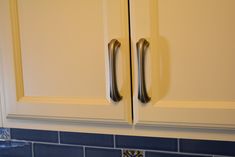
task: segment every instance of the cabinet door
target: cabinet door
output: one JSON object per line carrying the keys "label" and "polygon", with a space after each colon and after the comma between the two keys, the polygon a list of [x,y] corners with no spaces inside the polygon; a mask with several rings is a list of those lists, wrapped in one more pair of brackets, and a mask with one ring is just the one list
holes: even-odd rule
{"label": "cabinet door", "polygon": [[[131,0],[131,37],[133,41],[132,51],[133,53],[133,73],[134,77],[133,86],[133,93],[135,116],[135,123],[140,124],[193,127],[224,128],[235,128],[235,50],[235,0],[135,0]],[[149,46],[145,52],[145,73],[146,89],[151,99],[148,103],[142,103],[137,99],[138,95],[137,60],[136,44],[140,38],[144,38],[149,42]]]}
{"label": "cabinet door", "polygon": [[[3,127],[2,120],[2,107],[1,98],[0,100],[0,127]],[[1,89],[1,85],[0,87]]]}
{"label": "cabinet door", "polygon": [[[98,121],[107,121],[125,123],[131,120],[130,74],[129,63],[128,8],[128,0],[26,0],[0,0],[1,20],[1,60],[3,64],[4,97],[5,110],[7,118],[38,118],[75,121],[79,120]],[[114,102],[110,99],[110,83],[109,70],[108,43],[113,39],[117,39],[121,45],[117,51],[115,60],[116,64],[116,76],[118,89],[122,97],[122,101]]]}

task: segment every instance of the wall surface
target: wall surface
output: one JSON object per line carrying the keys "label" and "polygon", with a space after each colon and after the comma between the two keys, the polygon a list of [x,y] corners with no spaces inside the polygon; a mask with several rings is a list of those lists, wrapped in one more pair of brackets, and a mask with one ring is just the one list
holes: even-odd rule
{"label": "wall surface", "polygon": [[[183,139],[147,137],[125,136],[116,135],[98,134],[79,133],[55,131],[29,130],[25,129],[5,128],[0,128],[0,138],[2,139],[0,143],[0,157],[206,157],[235,156],[235,142],[221,141],[196,140],[190,139]],[[21,145],[13,145],[5,147],[6,143],[3,139],[7,139],[6,141],[10,139],[21,144]],[[25,142],[27,144],[22,145]]]}

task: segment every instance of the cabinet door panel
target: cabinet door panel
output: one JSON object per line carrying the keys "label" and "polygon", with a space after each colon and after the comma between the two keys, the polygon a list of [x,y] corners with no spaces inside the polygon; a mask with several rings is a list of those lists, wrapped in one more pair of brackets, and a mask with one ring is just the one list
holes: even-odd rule
{"label": "cabinet door panel", "polygon": [[[2,51],[3,73],[6,113],[8,117],[45,117],[59,119],[65,119],[101,121],[110,121],[125,122],[130,121],[131,114],[130,107],[130,91],[129,56],[128,17],[128,4],[126,0],[117,1],[113,0],[97,0],[93,1],[81,0],[38,0],[34,1],[28,0],[1,0],[1,8],[2,12],[1,21],[1,30],[4,35],[2,38],[3,43],[1,46]],[[121,46],[117,53],[117,73],[118,87],[123,98],[120,102],[115,103],[110,100],[109,93],[109,80],[108,43],[113,39],[120,40]]]}
{"label": "cabinet door panel", "polygon": [[133,0],[131,3],[131,23],[133,44],[141,38],[145,38],[151,43],[146,53],[146,82],[151,101],[146,104],[140,103],[137,98],[137,67],[136,50],[135,45],[132,46],[133,58],[133,74],[135,79],[133,82],[135,114],[136,123],[149,124],[181,125],[188,126],[201,126],[225,128],[235,128],[235,74],[234,70],[235,64],[235,47],[234,43],[235,39],[235,1],[231,0],[169,0]]}
{"label": "cabinet door panel", "polygon": [[[3,106],[2,108],[2,102],[0,98],[0,127],[3,127],[2,118],[2,110]],[[0,84],[0,89],[2,87]],[[1,94],[1,93],[0,92],[0,94]]]}

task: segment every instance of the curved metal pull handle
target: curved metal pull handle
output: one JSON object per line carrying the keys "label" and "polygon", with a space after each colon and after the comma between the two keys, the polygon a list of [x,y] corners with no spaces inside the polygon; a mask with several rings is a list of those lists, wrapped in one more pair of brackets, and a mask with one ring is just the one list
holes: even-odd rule
{"label": "curved metal pull handle", "polygon": [[122,97],[119,92],[117,86],[116,73],[116,69],[115,65],[116,61],[116,54],[118,50],[121,45],[119,41],[115,39],[113,39],[109,42],[108,46],[109,62],[109,73],[110,83],[109,81],[110,85],[110,96],[113,101],[116,102],[120,101],[122,98]]}
{"label": "curved metal pull handle", "polygon": [[145,64],[144,65],[145,56],[144,58],[146,50],[149,46],[149,42],[145,39],[141,38],[137,43],[136,45],[137,47],[138,66],[138,98],[142,103],[146,103],[150,101],[151,98],[148,95],[147,91],[146,91],[145,74],[144,66]]}

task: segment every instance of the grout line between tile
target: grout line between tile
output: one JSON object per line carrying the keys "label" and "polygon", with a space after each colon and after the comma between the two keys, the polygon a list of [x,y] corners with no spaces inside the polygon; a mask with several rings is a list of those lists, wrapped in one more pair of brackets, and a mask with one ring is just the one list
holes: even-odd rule
{"label": "grout line between tile", "polygon": [[177,139],[177,152],[180,152],[180,139]]}
{"label": "grout line between tile", "polygon": [[116,135],[113,135],[113,145],[115,149],[116,147]]}
{"label": "grout line between tile", "polygon": [[31,148],[32,150],[31,149],[32,156],[33,157],[34,157],[34,143],[32,141],[32,145]]}
{"label": "grout line between tile", "polygon": [[9,128],[7,128],[9,132],[9,139],[11,139],[11,129]]}
{"label": "grout line between tile", "polygon": [[58,130],[58,143],[60,144],[61,143],[60,140],[60,132]]}
{"label": "grout line between tile", "polygon": [[85,148],[85,146],[83,146],[83,157],[86,157]]}

